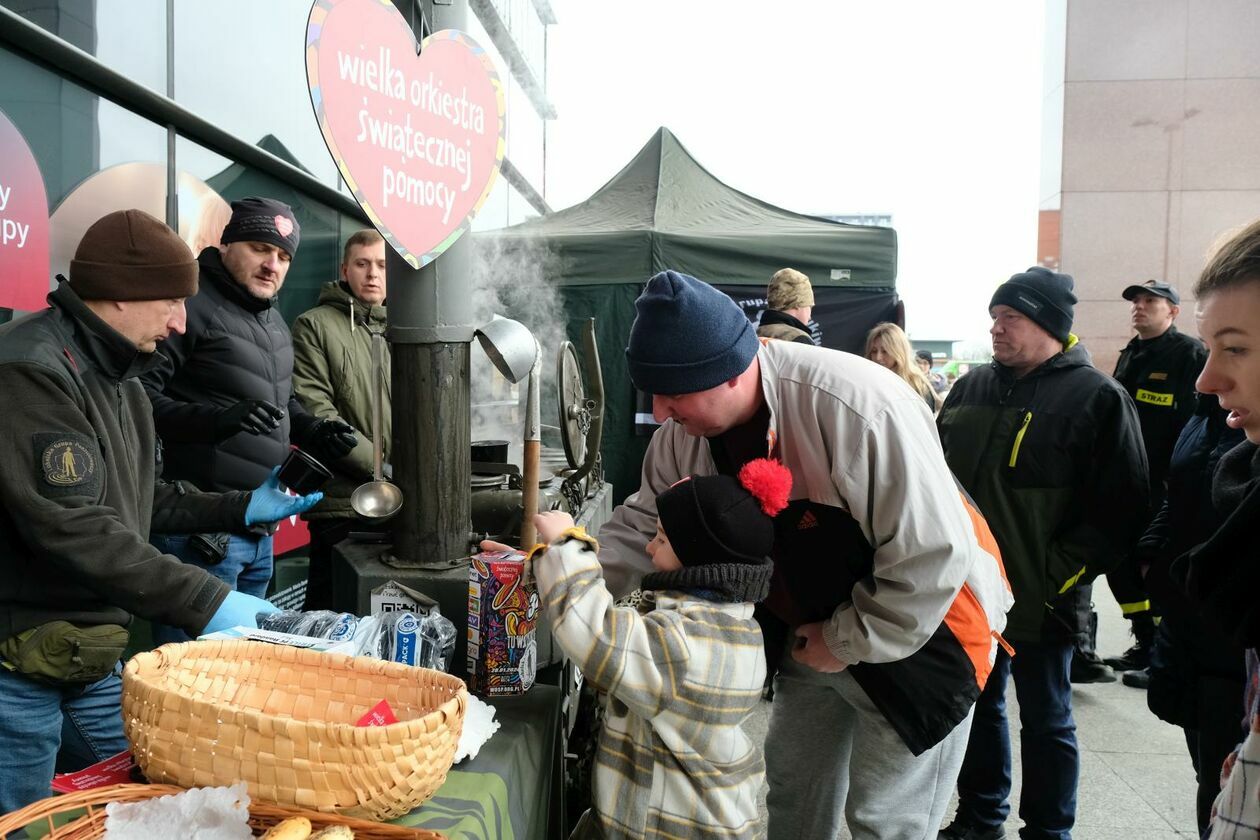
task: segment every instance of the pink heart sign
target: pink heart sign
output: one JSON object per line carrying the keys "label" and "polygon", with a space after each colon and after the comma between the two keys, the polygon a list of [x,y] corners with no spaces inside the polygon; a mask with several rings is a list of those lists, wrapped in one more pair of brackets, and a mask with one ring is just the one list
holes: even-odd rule
{"label": "pink heart sign", "polygon": [[310,97],[326,144],[354,197],[387,241],[409,264],[418,268],[432,261],[461,236],[490,193],[504,154],[504,93],[497,74],[486,52],[464,33],[445,29],[423,40],[419,54],[411,30],[389,0],[315,0],[308,21],[306,59]]}
{"label": "pink heart sign", "polygon": [[0,110],[0,306],[23,311],[35,311],[45,308],[50,285],[49,217],[45,187],[41,172],[30,148],[14,124]]}

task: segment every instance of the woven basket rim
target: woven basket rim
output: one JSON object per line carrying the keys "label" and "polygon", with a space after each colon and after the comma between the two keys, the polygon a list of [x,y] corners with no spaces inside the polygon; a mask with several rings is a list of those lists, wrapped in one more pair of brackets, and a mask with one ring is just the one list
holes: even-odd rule
{"label": "woven basket rim", "polygon": [[[262,719],[281,719],[310,733],[315,732],[366,741],[371,746],[395,740],[391,736],[403,731],[420,734],[429,729],[428,724],[440,714],[449,719],[459,715],[461,703],[466,707],[468,691],[463,681],[444,672],[392,662],[283,646],[248,640],[207,640],[167,644],[153,650],[137,654],[127,663],[123,674],[125,695],[128,683],[133,681],[159,692],[178,693],[191,708],[206,713],[228,710],[255,728]],[[179,690],[184,687],[159,685],[161,675],[193,654],[201,656],[211,653],[210,645],[218,646],[217,658],[235,659],[244,654],[255,658],[278,659],[282,650],[293,651],[296,664],[330,665],[341,666],[352,672],[391,675],[403,680],[418,677],[438,683],[436,690],[455,689],[451,697],[422,715],[386,725],[363,727],[351,722],[332,722],[320,720],[308,720],[271,713],[222,700],[205,700]],[[158,659],[165,659],[165,665],[147,674],[140,670]]]}
{"label": "woven basket rim", "polygon": [[[64,825],[53,827],[46,840],[62,837],[104,837],[105,805],[112,801],[133,802],[186,792],[187,788],[172,785],[124,783],[47,797],[15,811],[0,816],[0,835],[32,828],[40,828],[41,820],[51,824],[52,818],[82,810],[87,812]],[[346,825],[354,831],[356,836],[446,840],[446,835],[429,829],[402,826],[292,806],[277,805],[252,799],[249,808],[251,822],[262,821],[263,825],[274,824],[290,816],[306,816],[316,826]]]}

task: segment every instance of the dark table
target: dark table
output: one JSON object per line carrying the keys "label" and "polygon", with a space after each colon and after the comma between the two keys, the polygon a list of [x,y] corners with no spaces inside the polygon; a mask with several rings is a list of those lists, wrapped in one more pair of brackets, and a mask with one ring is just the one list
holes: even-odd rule
{"label": "dark table", "polygon": [[502,724],[476,756],[453,767],[435,795],[418,809],[392,822],[441,832],[454,840],[546,840],[561,823],[558,725],[562,693],[556,685],[537,684],[522,696],[487,700],[496,710],[495,720]]}

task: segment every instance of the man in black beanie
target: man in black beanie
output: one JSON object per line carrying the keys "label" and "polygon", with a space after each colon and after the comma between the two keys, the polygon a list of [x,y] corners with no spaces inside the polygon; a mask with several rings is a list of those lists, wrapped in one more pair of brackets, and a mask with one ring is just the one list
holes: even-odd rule
{"label": "man in black beanie", "polygon": [[0,708],[0,813],[11,812],[48,795],[55,768],[75,771],[129,748],[122,727],[120,663],[134,615],[166,623],[197,633],[254,624],[257,613],[276,611],[269,603],[231,589],[211,575],[164,555],[148,542],[151,532],[194,527],[244,533],[251,523],[272,521],[305,511],[319,500],[319,494],[295,499],[264,485],[218,495],[158,480],[159,452],[148,399],[137,378],[160,361],[154,348],[185,329],[185,299],[198,291],[198,271],[192,253],[177,234],[159,220],[137,209],[108,213],[86,230],[69,267],[69,278],[48,296],[49,308],[0,326],[0,391],[6,402],[0,414],[0,578]]}
{"label": "man in black beanie", "polygon": [[[771,455],[792,471],[794,498],[775,521],[772,588],[760,611],[776,698],[765,751],[768,781],[769,838],[835,837],[846,821],[855,836],[882,838],[924,837],[941,825],[962,756],[973,703],[988,675],[988,663],[1010,602],[994,547],[981,542],[975,511],[969,511],[939,451],[927,406],[894,374],[858,356],[794,341],[759,341],[748,319],[731,299],[697,278],[667,270],[650,279],[639,299],[626,353],[631,378],[640,390],[652,394],[657,428],[643,463],[642,484],[600,529],[600,561],[610,589],[619,597],[648,580],[641,546],[655,534],[659,500],[685,476],[735,475],[749,462]],[[658,509],[668,528],[669,503]]]}
{"label": "man in black beanie", "polygon": [[1023,784],[1020,811],[1028,836],[1068,839],[1074,822],[1079,764],[1072,713],[1070,672],[1074,646],[1088,634],[1089,582],[1132,548],[1147,518],[1147,467],[1136,411],[1122,387],[1092,366],[1087,352],[1071,332],[1075,300],[1072,277],[1037,266],[1013,276],[993,293],[990,305],[993,364],[971,370],[952,387],[937,420],[948,466],[987,517],[1001,550],[1015,599],[1004,636],[1013,649],[999,650],[992,675],[978,702],[959,782],[959,809],[954,822],[939,835],[950,840],[998,840],[1010,808],[1011,751],[1004,699],[1008,678],[1015,678],[1020,702]]}
{"label": "man in black beanie", "polygon": [[[321,459],[332,460],[348,453],[357,442],[351,427],[336,418],[316,418],[293,396],[293,353],[290,331],[274,303],[298,249],[301,228],[288,204],[265,198],[246,198],[232,202],[232,215],[217,247],[208,247],[199,255],[200,291],[187,302],[187,332],[163,343],[159,351],[167,363],[142,378],[151,399],[156,427],[164,442],[164,477],[187,480],[204,490],[238,490],[258,486],[285,459],[292,441]],[[167,536],[154,540],[159,548],[205,569],[239,590],[262,598],[272,577],[272,529],[260,529],[259,533]],[[159,641],[182,641],[188,637],[174,628],[154,628]]]}

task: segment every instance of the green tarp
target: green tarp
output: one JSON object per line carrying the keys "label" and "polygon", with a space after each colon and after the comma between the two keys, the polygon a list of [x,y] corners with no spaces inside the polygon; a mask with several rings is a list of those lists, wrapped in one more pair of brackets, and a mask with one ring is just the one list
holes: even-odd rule
{"label": "green tarp", "polygon": [[764,286],[774,272],[788,265],[806,273],[815,286],[851,289],[866,295],[883,290],[895,303],[896,233],[890,228],[848,225],[784,210],[729,187],[702,167],[667,129],[661,128],[621,171],[583,203],[519,225],[475,235],[477,245],[508,261],[516,250],[534,263],[543,252],[546,282],[559,288],[569,338],[580,348],[580,328],[587,318],[595,317],[607,400],[602,450],[606,477],[613,482],[617,503],[637,487],[646,438],[634,435],[635,400],[623,353],[634,314],[633,303],[647,278],[664,269],[675,269],[716,285]]}

